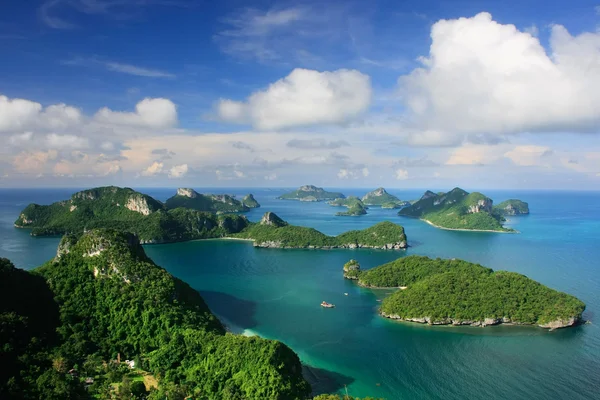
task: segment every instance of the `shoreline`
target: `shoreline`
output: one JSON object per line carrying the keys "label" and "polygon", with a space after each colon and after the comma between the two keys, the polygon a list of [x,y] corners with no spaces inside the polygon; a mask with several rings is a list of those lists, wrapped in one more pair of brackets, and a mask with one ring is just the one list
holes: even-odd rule
{"label": "shoreline", "polygon": [[421,218],[419,218],[419,219],[436,228],[445,230],[454,231],[476,232],[498,233],[511,234],[516,234],[521,233],[517,230],[509,231],[491,230],[475,229],[453,228],[448,228],[440,226],[437,225],[428,220]]}

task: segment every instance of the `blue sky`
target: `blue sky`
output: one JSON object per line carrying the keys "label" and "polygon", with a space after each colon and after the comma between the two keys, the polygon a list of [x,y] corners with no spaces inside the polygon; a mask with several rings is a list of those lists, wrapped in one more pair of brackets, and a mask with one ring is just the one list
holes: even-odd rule
{"label": "blue sky", "polygon": [[308,183],[330,186],[448,187],[553,188],[600,189],[600,32],[600,9],[595,2],[379,1],[233,1],[209,2],[175,0],[51,0],[1,2],[0,12],[0,136],[7,145],[0,152],[0,186],[71,186],[110,184],[137,186],[292,186]]}

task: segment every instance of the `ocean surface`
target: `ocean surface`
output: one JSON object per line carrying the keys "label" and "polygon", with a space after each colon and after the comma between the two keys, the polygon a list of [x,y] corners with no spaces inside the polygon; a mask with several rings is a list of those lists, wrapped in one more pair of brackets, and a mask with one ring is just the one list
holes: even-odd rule
{"label": "ocean surface", "polygon": [[[404,225],[411,246],[407,251],[255,249],[250,243],[230,240],[207,240],[173,244],[145,246],[147,254],[157,263],[201,292],[207,303],[233,332],[281,340],[297,352],[306,366],[305,373],[316,392],[346,392],[355,396],[375,396],[390,399],[600,399],[600,321],[596,317],[600,309],[600,192],[485,191],[496,203],[509,198],[518,198],[530,203],[531,215],[511,217],[508,225],[522,233],[504,234],[446,231],[434,228],[419,220],[398,217],[395,211],[371,207],[368,215],[357,217],[334,217],[337,209],[326,204],[276,200],[282,189],[196,189],[201,192],[226,193],[241,195],[251,192],[263,206],[246,214],[254,222],[266,211],[273,211],[292,224],[313,227],[331,236],[352,229],[362,229],[385,219]],[[351,258],[357,259],[363,268],[370,268],[409,254],[466,259],[492,268],[519,272],[548,286],[575,295],[588,305],[584,317],[592,323],[552,332],[534,327],[432,327],[386,320],[377,315],[378,300],[390,292],[360,288],[342,277],[341,266]],[[0,257],[9,257],[19,268],[32,269],[54,256],[59,238],[31,238],[27,231],[14,228],[13,223],[22,208],[31,202],[45,204],[69,198],[74,189],[0,189]],[[167,200],[175,189],[138,189],[160,200]],[[404,200],[418,198],[424,190],[387,190]],[[364,189],[341,189],[346,195],[363,195]],[[322,309],[319,305],[322,300],[334,303],[335,309]]]}

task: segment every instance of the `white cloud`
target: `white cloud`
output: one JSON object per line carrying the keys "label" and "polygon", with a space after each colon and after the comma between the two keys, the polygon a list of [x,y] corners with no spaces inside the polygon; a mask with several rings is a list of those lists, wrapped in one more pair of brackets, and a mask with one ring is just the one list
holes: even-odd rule
{"label": "white cloud", "polygon": [[409,175],[408,171],[404,169],[396,169],[395,174],[396,179],[399,180],[404,180],[408,179]]}
{"label": "white cloud", "polygon": [[53,133],[46,135],[46,142],[48,147],[54,149],[62,149],[66,148],[75,149],[81,149],[89,147],[90,144],[88,139],[74,135],[61,135]]}
{"label": "white cloud", "polygon": [[357,168],[352,168],[349,167],[345,168],[340,168],[337,174],[338,178],[343,179],[357,179],[361,177],[368,177],[370,173],[369,169],[367,167]]}
{"label": "white cloud", "polygon": [[164,164],[161,162],[154,162],[144,170],[141,173],[142,176],[153,176],[162,172]]}
{"label": "white cloud", "polygon": [[173,127],[177,124],[177,112],[175,104],[170,99],[160,98],[147,98],[136,104],[135,112],[127,112],[113,111],[105,107],[98,111],[94,117],[95,120],[102,123],[135,126],[139,126],[157,129]]}
{"label": "white cloud", "polygon": [[158,70],[152,69],[126,64],[115,62],[104,62],[105,67],[111,71],[113,71],[137,76],[148,77],[169,78],[173,78],[176,76],[174,74]]}
{"label": "white cloud", "polygon": [[259,129],[272,130],[319,124],[338,124],[352,120],[369,108],[372,91],[369,77],[355,70],[349,70],[343,69],[331,72],[321,72],[304,69],[294,69],[288,76],[270,85],[267,89],[253,93],[245,103],[222,99],[218,105],[218,110],[220,118],[226,121],[237,123],[249,123]]}
{"label": "white cloud", "polygon": [[0,95],[0,132],[12,132],[20,130],[36,128],[47,129],[63,129],[81,122],[82,118],[81,112],[77,109],[63,104],[58,104],[49,106],[44,109],[40,103],[24,99],[10,99],[6,96]]}
{"label": "white cloud", "polygon": [[186,175],[188,171],[188,166],[187,164],[183,164],[181,165],[173,166],[169,171],[169,175],[168,173],[169,178],[180,178]]}
{"label": "white cloud", "polygon": [[272,181],[277,179],[277,174],[275,173],[270,173],[272,174],[265,175],[264,178],[265,180]]}
{"label": "white cloud", "polygon": [[528,166],[541,165],[545,164],[541,159],[545,156],[553,155],[550,148],[545,146],[529,145],[524,145],[520,146],[517,146],[512,149],[503,155],[508,158],[515,164],[521,166]]}
{"label": "white cloud", "polygon": [[573,38],[563,26],[555,25],[551,27],[549,56],[537,38],[510,25],[496,23],[488,13],[480,13],[474,17],[439,21],[433,25],[431,32],[432,41],[429,56],[421,59],[422,67],[399,79],[403,101],[411,112],[411,118],[420,128],[450,132],[475,133],[514,133],[532,131],[575,131],[598,130],[600,119],[600,68],[598,62],[600,55],[600,33],[583,33]]}
{"label": "white cloud", "polygon": [[10,145],[17,146],[19,146],[27,143],[32,139],[33,133],[34,132],[25,132],[21,134],[17,134],[10,136],[8,141]]}

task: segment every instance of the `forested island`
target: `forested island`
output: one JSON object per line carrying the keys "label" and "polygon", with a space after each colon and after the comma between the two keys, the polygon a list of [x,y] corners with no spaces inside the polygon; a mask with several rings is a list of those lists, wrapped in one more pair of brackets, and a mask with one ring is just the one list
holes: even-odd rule
{"label": "forested island", "polygon": [[469,193],[459,188],[455,188],[446,193],[435,193],[428,191],[417,201],[399,211],[397,215],[420,218],[436,227],[445,229],[502,232],[517,232],[512,229],[503,227],[502,223],[505,222],[504,213],[494,208],[492,199],[478,192]]}
{"label": "forested island", "polygon": [[508,216],[521,215],[529,214],[529,207],[528,203],[517,199],[509,199],[498,204],[493,207],[494,212],[504,216]]}
{"label": "forested island", "polygon": [[328,236],[312,228],[290,225],[272,212],[266,212],[259,223],[251,223],[239,233],[228,235],[229,237],[253,240],[255,247],[283,248],[303,248],[316,249],[347,248],[351,249],[360,248],[395,249],[404,249],[408,247],[407,240],[403,227],[388,221],[380,222],[367,229],[349,231],[336,236]]}
{"label": "forested island", "polygon": [[361,200],[366,205],[376,205],[381,206],[384,208],[393,208],[405,206],[409,205],[410,203],[406,201],[402,201],[397,197],[388,193],[383,187],[380,187],[364,195]]}
{"label": "forested island", "polygon": [[280,195],[277,199],[290,200],[296,200],[308,202],[315,202],[320,201],[333,200],[339,198],[345,198],[345,195],[339,192],[330,192],[326,191],[322,188],[311,185],[305,185],[294,191]]}
{"label": "forested island", "polygon": [[355,196],[349,196],[345,198],[338,198],[334,200],[328,202],[329,205],[340,207],[346,207],[349,209],[344,212],[338,212],[334,215],[339,216],[354,216],[363,215],[367,214],[367,208],[359,198]]}
{"label": "forested island", "polygon": [[[20,228],[31,228],[31,234],[35,236],[61,235],[67,233],[80,233],[86,229],[101,228],[111,228],[135,233],[143,243],[163,243],[199,239],[222,237],[231,233],[239,232],[249,224],[248,220],[243,216],[232,214],[218,216],[216,212],[202,211],[185,207],[201,207],[200,203],[205,204],[207,208],[212,210],[231,206],[225,202],[217,201],[201,195],[190,197],[181,194],[189,189],[179,189],[177,199],[170,202],[171,208],[147,195],[137,192],[132,189],[110,186],[85,190],[73,194],[71,199],[47,205],[30,204],[20,214],[14,225]],[[198,203],[179,202],[184,199],[192,201],[198,200]],[[195,191],[187,192],[190,196],[194,196]]]}
{"label": "forested island", "polygon": [[168,199],[165,203],[166,209],[173,209],[181,207],[201,211],[220,213],[231,213],[244,212],[248,211],[252,208],[261,207],[251,194],[247,195],[240,201],[229,195],[223,194],[216,195],[214,194],[201,194],[190,188],[178,188],[175,196]]}
{"label": "forested island", "polygon": [[[104,229],[93,229],[79,236],[69,235],[63,238],[55,258],[31,273],[17,269],[6,259],[0,259],[0,338],[3,344],[0,353],[2,360],[0,398],[61,400],[82,398],[163,399],[307,399],[312,389],[302,376],[302,369],[298,356],[282,342],[226,333],[224,327],[208,308],[199,293],[155,264],[147,257],[135,235]],[[133,368],[125,362],[133,359]]]}
{"label": "forested island", "polygon": [[465,261],[456,259],[433,259],[423,256],[408,256],[362,272],[358,263],[353,259],[344,266],[344,278],[356,280],[360,286],[378,288],[401,288],[383,300],[379,311],[382,316],[393,319],[438,325],[461,325],[484,326],[501,324],[532,325],[553,329],[572,326],[581,321],[581,316],[585,308],[585,304],[573,296],[549,288],[523,275],[514,272],[498,271]]}

